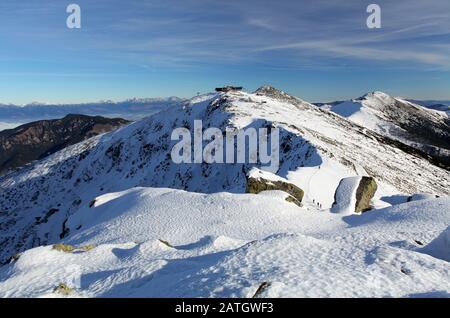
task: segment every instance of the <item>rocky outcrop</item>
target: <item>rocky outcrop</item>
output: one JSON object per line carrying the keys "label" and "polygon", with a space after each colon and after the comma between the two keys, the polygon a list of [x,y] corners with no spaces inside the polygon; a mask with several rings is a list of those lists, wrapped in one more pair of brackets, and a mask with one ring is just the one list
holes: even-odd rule
{"label": "rocky outcrop", "polygon": [[254,170],[247,176],[247,193],[257,194],[264,191],[277,190],[285,192],[290,195],[286,199],[286,201],[294,203],[299,206],[302,206],[302,202],[304,194],[304,191],[295,185],[286,181],[282,180],[282,178],[278,177],[267,172],[263,172],[258,170]]}
{"label": "rocky outcrop", "polygon": [[299,102],[300,100],[297,98],[292,96],[281,90],[275,88],[269,85],[265,85],[257,89],[254,93],[255,94],[261,96],[266,96],[280,101],[294,103],[294,104]]}
{"label": "rocky outcrop", "polygon": [[359,213],[360,212],[364,212],[371,209],[371,205],[370,203],[375,194],[377,190],[377,185],[375,180],[373,177],[369,177],[363,176],[360,181],[356,193],[356,199],[355,212]]}
{"label": "rocky outcrop", "polygon": [[417,193],[412,195],[407,198],[407,202],[411,202],[415,201],[426,200],[438,198],[438,196],[432,194],[422,193]]}
{"label": "rocky outcrop", "polygon": [[268,282],[264,282],[260,284],[260,285],[256,291],[252,298],[259,298],[271,287],[272,283]]}
{"label": "rocky outcrop", "polygon": [[32,122],[18,127],[14,129],[0,131],[0,175],[4,174],[11,170],[21,167],[35,160],[41,159],[66,147],[77,143],[94,136],[103,133],[113,130],[130,122],[123,119],[111,119],[98,116],[94,117],[82,115],[68,115],[62,119],[52,120],[47,120]]}
{"label": "rocky outcrop", "polygon": [[240,86],[225,86],[223,87],[219,87],[214,90],[217,92],[227,92],[240,91],[244,88]]}
{"label": "rocky outcrop", "polygon": [[377,190],[377,185],[375,179],[372,177],[351,177],[342,179],[337,188],[335,194],[335,200],[331,210],[335,213],[344,213],[348,214],[364,212],[371,209],[371,201]]}

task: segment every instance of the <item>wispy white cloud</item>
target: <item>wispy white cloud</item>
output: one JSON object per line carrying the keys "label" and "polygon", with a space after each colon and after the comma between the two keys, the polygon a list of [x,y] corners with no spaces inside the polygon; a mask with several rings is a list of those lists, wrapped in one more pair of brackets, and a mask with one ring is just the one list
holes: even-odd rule
{"label": "wispy white cloud", "polygon": [[287,50],[296,50],[304,54],[306,49],[311,51],[315,54],[319,54],[336,57],[352,57],[365,60],[394,61],[413,61],[421,63],[445,66],[450,68],[450,56],[444,52],[439,52],[415,50],[399,47],[376,48],[364,46],[359,46],[361,40],[349,41],[324,40],[320,41],[306,41],[281,45],[277,45],[260,48],[257,50],[262,51]]}
{"label": "wispy white cloud", "polygon": [[[24,43],[28,41],[36,48],[40,45],[81,56],[89,54],[89,58],[116,60],[120,63],[131,58],[136,65],[186,67],[208,63],[239,63],[250,62],[277,67],[290,67],[307,61],[314,65],[331,65],[335,58],[349,59],[346,65],[352,65],[352,59],[392,63],[388,66],[395,67],[410,64],[416,67],[438,66],[449,67],[450,54],[447,47],[436,42],[450,41],[450,0],[401,0],[395,1],[379,0],[382,9],[383,29],[374,31],[366,28],[366,4],[358,0],[339,1],[335,0],[297,1],[284,0],[276,1],[268,0],[248,1],[179,0],[165,1],[161,0],[147,1],[129,0],[126,5],[117,0],[92,2],[81,0],[85,28],[76,33],[68,33],[64,27],[55,28],[55,23],[50,23],[52,15],[59,13],[53,20],[63,24],[65,13],[60,14],[60,4],[38,6],[35,2],[25,0],[18,4],[3,2],[0,8],[11,13],[4,21],[9,27],[9,34]],[[21,20],[29,23],[15,23],[13,16],[20,15],[21,10],[29,13]],[[33,21],[37,12],[41,15],[40,21]],[[44,11],[35,11],[39,7],[46,7]]]}
{"label": "wispy white cloud", "polygon": [[278,28],[267,19],[255,18],[251,18],[247,20],[247,22],[249,25],[265,29],[270,30],[277,30]]}

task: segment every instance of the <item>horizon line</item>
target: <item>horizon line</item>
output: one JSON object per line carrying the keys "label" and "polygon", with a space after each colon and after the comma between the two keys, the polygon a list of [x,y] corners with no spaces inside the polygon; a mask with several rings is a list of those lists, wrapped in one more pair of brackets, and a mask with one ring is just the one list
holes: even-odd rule
{"label": "horizon line", "polygon": [[[198,96],[207,95],[215,93],[212,89],[211,91],[188,96],[174,95],[163,96],[159,95],[155,96],[139,97],[134,96],[132,97],[122,99],[116,98],[103,98],[95,100],[77,101],[39,101],[35,100],[30,102],[23,103],[5,102],[0,101],[0,106],[22,107],[39,106],[57,106],[80,105],[101,104],[105,104],[109,103],[114,104],[126,103],[127,102],[150,101],[174,99],[187,100]],[[348,101],[353,100],[374,92],[380,92],[395,98],[399,98],[411,101],[434,102],[450,102],[450,96],[447,98],[440,98],[436,99],[430,98],[417,98],[386,93],[381,90],[371,90],[358,96],[346,98],[337,98],[325,101],[310,101],[301,97],[296,94],[291,94],[281,89],[278,89],[285,92],[292,96],[303,100],[312,104],[324,104],[342,101]],[[254,93],[251,90],[247,91],[244,86],[244,90],[248,93]],[[267,86],[266,84],[259,87]],[[269,85],[277,89],[275,86]]]}

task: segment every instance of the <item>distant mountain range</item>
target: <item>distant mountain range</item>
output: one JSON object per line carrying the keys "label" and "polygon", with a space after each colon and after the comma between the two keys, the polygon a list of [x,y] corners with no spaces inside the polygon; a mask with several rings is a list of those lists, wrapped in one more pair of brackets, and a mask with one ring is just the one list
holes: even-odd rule
{"label": "distant mountain range", "polygon": [[429,100],[423,101],[418,100],[406,99],[411,102],[433,110],[444,111],[450,113],[450,100],[448,101]]}
{"label": "distant mountain range", "polygon": [[57,104],[33,103],[21,106],[13,105],[0,104],[0,130],[16,127],[22,124],[38,120],[55,119],[61,118],[69,114],[81,114],[91,116],[101,116],[111,118],[122,118],[134,121],[151,115],[162,110],[178,105],[186,101],[177,97],[168,97],[166,98],[146,98],[142,99],[134,98],[119,102],[107,101],[103,101],[91,103],[73,104]]}

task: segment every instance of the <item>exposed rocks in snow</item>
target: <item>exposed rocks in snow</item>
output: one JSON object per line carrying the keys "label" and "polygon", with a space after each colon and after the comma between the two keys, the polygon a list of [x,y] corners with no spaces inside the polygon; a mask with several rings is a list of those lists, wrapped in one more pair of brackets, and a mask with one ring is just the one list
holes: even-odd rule
{"label": "exposed rocks in snow", "polygon": [[362,176],[364,177],[351,177],[342,179],[337,188],[335,194],[335,201],[331,210],[336,213],[344,213],[349,214],[356,213],[360,213],[371,209],[371,202],[377,190],[377,185],[375,179],[371,177]]}
{"label": "exposed rocks in snow", "polygon": [[53,249],[55,250],[64,252],[69,253],[73,252],[75,248],[74,246],[64,244],[60,243],[61,244],[57,244],[53,245]]}
{"label": "exposed rocks in snow", "polygon": [[223,86],[225,87],[221,87],[215,88],[216,93],[217,92],[227,92],[240,91],[244,88],[240,86]]}
{"label": "exposed rocks in snow", "polygon": [[94,200],[91,200],[89,204],[90,209],[91,208],[95,206],[96,202],[95,198]]}
{"label": "exposed rocks in snow", "polygon": [[263,282],[258,288],[252,298],[260,298],[269,287],[270,289],[271,283],[269,282]]}
{"label": "exposed rocks in snow", "polygon": [[281,101],[294,103],[301,102],[301,100],[297,98],[292,96],[281,90],[275,88],[269,85],[265,85],[257,89],[254,93],[258,96],[265,96]]}
{"label": "exposed rocks in snow", "polygon": [[58,244],[53,245],[53,249],[59,251],[67,253],[72,253],[75,251],[81,251],[86,252],[91,250],[95,248],[95,246],[93,245],[89,245],[78,247],[73,246],[71,245],[60,243]]}
{"label": "exposed rocks in snow", "polygon": [[157,240],[166,246],[170,248],[174,248],[168,241],[160,239]]}
{"label": "exposed rocks in snow", "polygon": [[59,209],[52,208],[48,210],[44,216],[45,217],[36,217],[36,223],[37,225],[41,224],[46,223],[48,222],[50,217],[56,213],[59,212]]}
{"label": "exposed rocks in snow", "polygon": [[10,263],[11,263],[15,262],[19,259],[22,254],[23,253],[18,253],[14,255],[10,258],[9,264]]}
{"label": "exposed rocks in snow", "polygon": [[407,200],[407,202],[417,201],[421,200],[425,200],[437,198],[438,196],[430,194],[421,193],[419,194],[413,194],[413,195],[408,197]]}
{"label": "exposed rocks in snow", "polygon": [[373,177],[369,177],[363,176],[360,181],[356,193],[356,199],[355,212],[359,213],[360,212],[364,212],[372,208],[370,203],[374,196],[377,190],[377,185],[375,180]]}
{"label": "exposed rocks in snow", "polygon": [[277,190],[285,192],[291,195],[286,199],[288,202],[292,202],[300,206],[304,196],[304,191],[295,185],[279,177],[268,172],[263,171],[256,169],[252,169],[248,175],[247,182],[247,193],[257,194],[264,191]]}
{"label": "exposed rocks in snow", "polygon": [[73,288],[69,287],[68,285],[64,283],[60,283],[57,287],[54,288],[53,292],[59,294],[60,294],[64,296],[68,296],[73,292]]}

